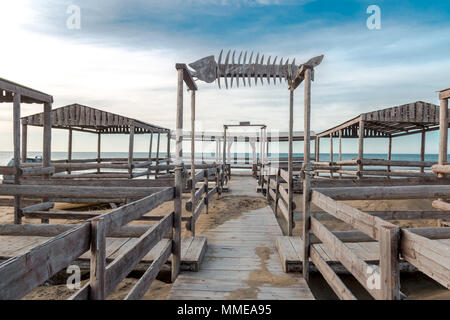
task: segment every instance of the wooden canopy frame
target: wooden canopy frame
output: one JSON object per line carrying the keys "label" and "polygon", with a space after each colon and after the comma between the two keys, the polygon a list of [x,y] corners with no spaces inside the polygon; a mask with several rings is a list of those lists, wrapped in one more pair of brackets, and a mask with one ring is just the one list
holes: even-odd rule
{"label": "wooden canopy frame", "polygon": [[[426,132],[439,130],[439,117],[440,107],[433,104],[421,101],[402,105],[365,113],[358,116],[339,125],[324,131],[318,134],[315,145],[316,155],[316,162],[319,162],[319,158],[320,138],[330,137],[330,162],[334,162],[333,155],[333,138],[339,137],[339,161],[342,161],[342,138],[358,138],[358,159],[362,159],[364,151],[364,138],[386,138],[389,140],[388,147],[388,160],[391,160],[392,152],[392,139],[396,137],[417,134],[421,134],[420,162],[425,160],[425,150]],[[360,164],[357,170],[362,171],[362,164]],[[420,171],[423,172],[423,166]]]}
{"label": "wooden canopy frame", "polygon": [[[101,136],[104,134],[129,134],[128,163],[131,167],[134,163],[134,134],[150,134],[149,162],[152,162],[153,134],[157,134],[157,156],[156,164],[159,165],[160,143],[160,134],[167,134],[167,165],[169,165],[170,160],[170,140],[171,130],[135,119],[94,108],[78,104],[72,104],[51,110],[51,128],[69,130],[68,149],[68,162],[72,161],[72,149],[73,131],[92,133],[98,135],[97,150],[97,162],[101,163]],[[43,113],[38,113],[21,118],[23,135],[22,144],[22,160],[26,162],[27,152],[27,126],[43,126]],[[100,168],[96,171],[100,174]]]}
{"label": "wooden canopy frame", "polygon": [[[42,174],[44,178],[49,178],[48,171],[51,159],[51,112],[53,100],[52,96],[8,80],[0,78],[0,103],[13,103],[13,135],[14,157],[14,184],[20,184],[21,175],[24,173],[21,169],[21,148],[20,144],[21,138],[20,125],[21,103],[34,104],[43,104],[45,110],[41,114],[41,122],[44,129],[43,138]],[[14,198],[14,224],[20,224],[22,219],[21,202],[21,196],[17,195]],[[48,220],[43,220],[43,222],[48,222]]]}

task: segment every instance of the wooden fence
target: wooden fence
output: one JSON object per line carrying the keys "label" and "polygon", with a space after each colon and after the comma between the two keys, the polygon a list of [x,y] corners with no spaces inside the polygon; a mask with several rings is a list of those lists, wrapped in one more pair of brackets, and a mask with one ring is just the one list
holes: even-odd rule
{"label": "wooden fence", "polygon": [[[356,179],[375,177],[393,177],[397,178],[402,177],[433,177],[434,175],[430,170],[432,166],[437,163],[426,161],[407,161],[395,160],[373,159],[355,159],[332,162],[314,162],[312,165],[315,175],[318,176],[322,173],[326,173],[328,177],[332,179],[337,177],[342,178],[358,178]],[[392,169],[392,167],[408,167],[408,170]],[[428,168],[428,172],[425,172],[425,168]]]}
{"label": "wooden fence", "polygon": [[[53,186],[42,186],[38,189],[32,186],[8,185],[0,185],[0,195],[60,197],[83,198],[88,194],[100,197],[122,196],[140,198],[140,199],[104,214],[92,217],[79,225],[10,225],[1,227],[1,234],[39,235],[47,236],[64,231],[44,243],[19,256],[6,261],[0,265],[0,299],[19,299],[61,270],[68,266],[81,255],[90,250],[90,262],[91,269],[89,282],[70,298],[73,299],[105,299],[114,289],[133,269],[139,262],[164,236],[169,235],[171,240],[167,242],[159,257],[155,259],[141,278],[130,291],[125,299],[139,299],[148,289],[162,266],[172,253],[172,269],[179,268],[180,255],[173,249],[180,246],[180,229],[174,229],[175,220],[173,212],[159,217],[157,224],[150,227],[126,225],[132,221],[145,218],[146,214],[165,202],[174,200],[174,187],[154,188],[114,188],[73,186],[64,188]],[[106,237],[119,235],[138,236],[137,242],[125,252],[108,264],[106,262]],[[23,209],[24,213],[38,213],[52,207],[52,203],[45,203]],[[172,270],[173,281],[179,270]],[[52,215],[47,217],[56,218]]]}
{"label": "wooden fence", "polygon": [[[321,256],[316,244],[321,243],[358,281],[374,299],[400,299],[403,295],[400,290],[400,280],[399,263],[401,258],[410,263],[418,269],[448,289],[450,289],[450,247],[433,240],[438,239],[450,239],[450,228],[430,228],[404,229],[384,220],[392,218],[392,212],[378,212],[374,214],[362,211],[342,202],[344,200],[360,200],[415,199],[445,197],[450,197],[450,186],[404,186],[400,187],[317,188],[311,191],[310,201],[326,213],[351,226],[354,230],[343,232],[333,232],[329,230],[314,216],[307,212],[305,217],[310,219],[308,234],[303,236],[303,250],[321,273],[338,297],[342,299],[356,299],[353,294],[330,267]],[[363,260],[346,246],[344,242],[366,242],[375,240],[379,245],[379,265],[370,265]],[[395,219],[413,219],[419,216],[423,219],[436,217],[437,211],[413,213],[400,211],[395,213]],[[309,259],[303,261],[303,272],[309,274]],[[450,212],[444,213],[448,216]]]}
{"label": "wooden fence", "polygon": [[[224,186],[226,173],[224,171],[225,165],[213,165],[212,168],[200,170],[193,175],[195,179],[189,179],[187,187],[191,193],[191,197],[189,201],[187,201],[185,206],[187,211],[192,213],[191,219],[186,225],[187,230],[191,231],[193,237],[195,234],[195,224],[202,210],[206,207],[206,214],[208,214],[209,200],[216,194],[221,195]],[[215,182],[215,186],[209,188],[209,183],[211,180]],[[197,183],[201,183],[201,185],[197,187]]]}

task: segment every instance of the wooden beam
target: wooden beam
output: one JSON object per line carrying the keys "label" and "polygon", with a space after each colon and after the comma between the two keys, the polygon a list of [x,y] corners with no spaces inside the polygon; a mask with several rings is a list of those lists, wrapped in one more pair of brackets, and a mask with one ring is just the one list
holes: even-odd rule
{"label": "wooden beam", "polygon": [[[176,126],[176,143],[175,166],[174,170],[175,176],[174,214],[173,217],[173,226],[172,239],[173,237],[172,254],[171,281],[175,281],[180,271],[181,253],[181,227],[182,205],[182,199],[183,179],[182,175],[183,159],[183,150],[182,146],[183,136],[182,132],[183,130],[183,92],[184,70],[185,66],[180,68],[177,66],[178,73],[177,92],[177,103]],[[195,83],[193,83],[192,90],[196,90]]]}
{"label": "wooden beam", "polygon": [[89,283],[90,287],[90,291],[89,298],[92,300],[104,300],[106,296],[105,291],[105,286],[106,278],[105,274],[106,260],[106,230],[104,220],[101,218],[96,218],[91,221],[91,245],[90,268],[90,279]]}
{"label": "wooden beam", "polygon": [[400,285],[399,252],[400,228],[396,226],[382,226],[379,230],[380,235],[379,248],[380,258],[379,262],[380,272],[380,280],[382,295],[382,299],[387,300],[400,300]]}
{"label": "wooden beam", "polygon": [[197,86],[189,70],[186,65],[187,64],[178,63],[176,64],[176,68],[180,74],[181,71],[183,79],[183,80],[186,84],[190,90],[198,90]]}
{"label": "wooden beam", "polygon": [[[364,151],[364,122],[362,119],[359,123],[359,127],[358,144],[358,159],[363,159]],[[360,171],[360,173],[363,169],[363,165],[362,164],[358,164],[358,171]],[[361,176],[358,176],[358,178],[362,178],[362,174]]]}
{"label": "wooden beam", "polygon": [[[305,173],[303,179],[303,227],[302,225],[303,254],[302,258],[303,263],[302,270],[303,277],[307,282],[309,279],[309,261],[310,239],[311,220],[310,219],[311,192],[310,187],[310,177],[309,173],[310,167],[310,129],[311,107],[311,70],[308,68],[305,72],[304,104],[304,163]],[[290,218],[293,219],[293,212],[290,212]]]}
{"label": "wooden beam", "polygon": [[[439,151],[439,159],[438,161],[439,165],[444,165],[447,161],[447,155],[448,133],[448,100],[446,99],[444,100],[440,100],[440,128]],[[443,177],[446,175],[442,174],[439,174],[439,177]]]}
{"label": "wooden beam", "polygon": [[[20,130],[20,123],[21,101],[21,96],[18,92],[14,94],[13,109],[13,130],[14,164],[14,183],[18,185],[20,182],[21,175],[20,164],[21,166],[20,157],[21,157],[20,150],[20,139],[21,135]],[[14,200],[14,224],[21,224],[22,217],[21,208],[21,199],[20,195],[15,195]],[[1,85],[1,78],[0,83]]]}
{"label": "wooden beam", "polygon": [[27,138],[28,136],[27,132],[28,124],[27,126],[26,122],[22,122],[22,163],[26,163],[27,161]]}
{"label": "wooden beam", "polygon": [[[425,150],[426,136],[426,132],[427,131],[423,130],[421,136],[421,142],[420,157],[420,161],[425,161]],[[422,166],[420,169],[420,172],[424,173],[424,169]]]}
{"label": "wooden beam", "polygon": [[288,188],[288,200],[287,205],[288,213],[287,222],[288,232],[288,236],[292,236],[293,232],[293,218],[290,217],[293,216],[293,210],[292,206],[293,200],[293,144],[293,121],[294,115],[293,111],[294,105],[294,89],[291,89],[290,92],[289,117],[289,129],[288,162],[288,174],[287,178]]}

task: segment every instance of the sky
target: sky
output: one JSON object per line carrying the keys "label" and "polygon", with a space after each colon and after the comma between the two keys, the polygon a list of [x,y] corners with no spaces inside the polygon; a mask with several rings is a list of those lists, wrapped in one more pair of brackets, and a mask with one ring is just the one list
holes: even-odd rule
{"label": "sky", "polygon": [[[173,129],[175,125],[176,105],[176,63],[190,63],[209,55],[218,56],[220,50],[255,51],[261,54],[293,59],[301,63],[321,54],[326,56],[316,71],[312,91],[312,130],[318,132],[341,123],[362,113],[421,100],[439,105],[437,91],[450,86],[450,40],[450,1],[383,1],[259,0],[178,0],[157,1],[149,0],[70,0],[2,0],[0,4],[0,28],[3,32],[0,51],[1,77],[26,85],[53,95],[55,108],[73,103],[78,103],[121,114]],[[247,88],[219,89],[215,83],[198,82],[196,110],[197,130],[219,131],[225,123],[244,121],[267,124],[270,130],[287,131],[289,96],[286,84],[269,85]],[[0,106],[0,150],[12,150],[12,108],[6,103]],[[394,153],[417,153],[420,149],[420,136],[394,139]],[[83,133],[74,136],[74,151],[96,151],[96,136]],[[295,92],[294,130],[303,130],[303,92],[301,87]],[[127,137],[106,137],[104,141],[103,151],[127,151]],[[377,5],[380,9],[381,29],[372,30],[367,27],[367,7]],[[67,132],[54,130],[52,147],[54,151],[66,151]],[[386,153],[388,142],[369,138],[365,151],[372,153]],[[41,150],[42,139],[41,129],[29,129],[29,150]],[[67,23],[72,14],[71,5],[80,8],[80,29],[68,28]],[[438,137],[436,132],[427,135],[426,153],[437,153]],[[349,139],[343,142],[343,153],[357,152],[356,140]],[[43,111],[40,105],[23,105],[22,116]],[[137,137],[135,151],[147,151],[148,138]],[[325,138],[321,145],[321,152],[328,152],[329,147]],[[189,130],[189,112],[185,112],[185,129]],[[214,145],[197,147],[214,151]],[[300,143],[294,146],[294,151],[302,152]],[[184,105],[189,108],[187,94]]]}

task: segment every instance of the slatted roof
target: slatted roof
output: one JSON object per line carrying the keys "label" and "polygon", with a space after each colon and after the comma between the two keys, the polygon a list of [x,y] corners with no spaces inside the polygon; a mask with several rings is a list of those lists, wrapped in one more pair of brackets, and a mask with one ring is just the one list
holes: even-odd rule
{"label": "slatted roof", "polygon": [[366,113],[360,115],[339,125],[322,132],[316,136],[323,137],[331,135],[334,137],[339,137],[339,131],[342,130],[342,138],[357,138],[359,133],[359,125],[361,120],[364,121],[364,137],[377,138],[391,137],[415,134],[424,131],[431,131],[439,129],[439,106],[426,102],[419,101],[402,105]]}
{"label": "slatted roof", "polygon": [[[133,124],[135,134],[156,133],[170,133],[170,129],[164,128],[141,121],[91,107],[85,106],[78,104],[72,104],[67,106],[62,107],[52,110],[51,114],[52,122],[52,128],[63,129],[70,129],[78,131],[107,134],[128,134]],[[33,126],[43,126],[43,113],[38,113],[33,115],[22,117],[22,123]]]}
{"label": "slatted roof", "polygon": [[52,96],[36,90],[2,78],[0,78],[0,103],[4,102],[9,103],[13,102],[13,94],[21,94],[21,103],[40,103],[38,104],[47,103],[51,103],[54,101]]}

